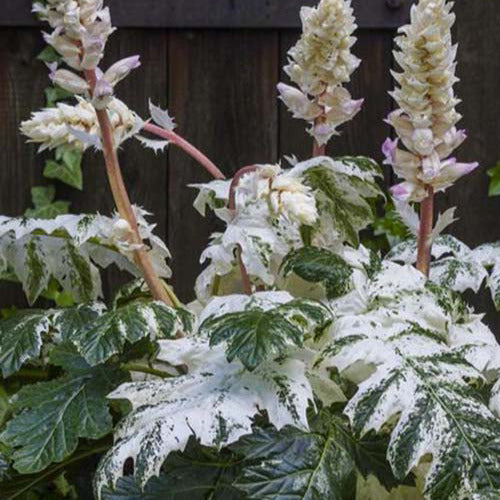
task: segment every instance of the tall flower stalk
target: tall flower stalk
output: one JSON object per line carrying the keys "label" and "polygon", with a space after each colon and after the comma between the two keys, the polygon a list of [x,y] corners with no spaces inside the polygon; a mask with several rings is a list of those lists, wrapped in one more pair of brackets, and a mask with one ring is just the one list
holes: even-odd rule
{"label": "tall flower stalk", "polygon": [[280,97],[295,117],[303,119],[310,123],[309,133],[314,139],[313,156],[324,156],[327,143],[334,136],[339,134],[337,127],[350,120],[360,111],[364,99],[354,101],[348,91],[342,86],[349,82],[352,74],[360,64],[360,60],[351,53],[351,49],[357,39],[352,35],[357,28],[350,0],[322,0],[316,8],[303,7],[301,11],[303,34],[297,43],[289,52],[289,63],[284,69],[291,79],[299,88],[280,83],[278,87]]}
{"label": "tall flower stalk", "polygon": [[114,87],[141,63],[136,55],[116,62],[104,73],[98,66],[103,57],[107,40],[113,31],[109,10],[103,6],[103,0],[48,0],[43,3],[34,3],[34,10],[41,19],[48,22],[53,31],[44,35],[45,41],[59,53],[64,63],[71,69],[59,68],[57,63],[48,65],[51,71],[50,77],[55,84],[75,94],[79,103],[74,106],[60,104],[57,108],[36,113],[20,127],[32,142],[41,143],[41,150],[70,143],[84,149],[90,145],[103,150],[109,183],[118,212],[128,230],[127,239],[134,251],[134,258],[155,299],[170,305],[179,303],[171,290],[161,281],[154,268],[139,232],[136,215],[130,201],[120,167],[117,151],[122,142],[144,130],[169,140],[161,142],[138,137],[145,145],[157,150],[162,149],[170,142],[176,144],[198,161],[202,166],[216,178],[223,179],[223,174],[208,158],[182,138],[173,132],[174,122],[165,112],[151,105],[152,111],[166,127],[160,127],[144,122],[123,103],[114,97]]}
{"label": "tall flower stalk", "polygon": [[[452,11],[453,3],[447,0],[421,0],[411,9],[411,23],[401,28],[395,44],[400,48],[395,51],[395,58],[402,70],[392,74],[399,85],[391,94],[399,107],[388,116],[387,121],[395,130],[397,136],[396,140],[387,139],[383,147],[387,162],[404,181],[390,189],[396,199],[421,203],[421,219],[419,235],[417,268],[425,274],[429,274],[432,241],[434,194],[448,188],[459,178],[477,168],[478,163],[460,163],[450,154],[466,140],[466,132],[455,127],[462,117],[456,110],[459,101],[454,92],[453,86],[459,80],[456,76],[456,61],[457,45],[453,45],[451,30],[456,18]],[[405,149],[398,147],[401,142]]]}

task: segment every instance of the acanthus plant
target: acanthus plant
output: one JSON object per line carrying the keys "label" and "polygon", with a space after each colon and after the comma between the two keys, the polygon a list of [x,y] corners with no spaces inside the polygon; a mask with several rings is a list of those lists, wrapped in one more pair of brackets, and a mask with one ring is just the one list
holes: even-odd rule
{"label": "acanthus plant", "polygon": [[[362,107],[343,86],[359,63],[351,53],[355,20],[349,0],[322,0],[316,8],[302,8],[303,37],[291,51],[287,72],[298,88],[280,83],[280,96],[293,114],[309,122],[314,139],[313,158],[282,165],[247,165],[229,180],[206,157],[174,132],[174,122],[167,112],[151,105],[152,122],[143,120],[112,94],[115,86],[140,64],[138,57],[130,57],[101,72],[98,66],[112,28],[109,12],[99,0],[48,0],[34,8],[53,30],[44,36],[71,69],[51,67],[53,81],[77,95],[76,102],[34,114],[21,128],[30,140],[47,147],[98,148],[103,152],[117,212],[110,217],[98,215],[61,216],[51,220],[0,218],[0,261],[2,278],[21,282],[31,305],[57,287],[73,298],[70,307],[9,311],[0,323],[0,491],[3,499],[76,497],[68,481],[82,459],[102,455],[94,480],[95,497],[102,500],[221,499],[416,499],[487,500],[500,498],[500,349],[493,334],[460,294],[469,289],[477,292],[486,280],[500,309],[500,245],[487,244],[473,250],[443,231],[454,219],[452,209],[439,216],[434,227],[433,196],[476,167],[449,157],[466,136],[455,128],[459,120],[454,92],[456,47],[451,42],[452,4],[446,0],[421,0],[412,8],[410,25],[399,30],[397,60],[402,69],[394,96],[400,108],[388,117],[399,138],[383,144],[387,160],[406,181],[392,189],[397,209],[411,236],[383,257],[360,244],[359,233],[373,223],[375,202],[384,198],[378,182],[382,172],[373,160],[354,156],[331,158],[324,155],[326,142]],[[201,259],[208,264],[196,282],[196,301],[183,306],[169,286],[168,251],[146,220],[147,214],[130,203],[120,171],[118,147],[133,137],[159,152],[171,142],[196,158],[217,180],[199,186],[195,206],[202,214],[211,209],[225,224],[224,231],[213,236]],[[135,277],[107,304],[103,303],[99,269],[115,264]],[[421,219],[410,203],[421,202]]]}

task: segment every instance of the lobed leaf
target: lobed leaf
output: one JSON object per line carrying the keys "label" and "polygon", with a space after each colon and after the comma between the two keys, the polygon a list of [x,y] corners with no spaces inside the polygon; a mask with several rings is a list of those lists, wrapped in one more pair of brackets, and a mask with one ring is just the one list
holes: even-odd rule
{"label": "lobed leaf", "polygon": [[355,496],[357,475],[349,440],[341,429],[328,420],[332,419],[324,413],[313,423],[311,431],[305,431],[288,427],[278,431],[274,429],[259,429],[251,435],[243,438],[233,448],[244,456],[251,465],[245,467],[242,476],[237,482],[237,487],[244,491],[250,500],[262,500],[270,498],[277,500],[321,500],[325,499],[340,500],[353,500]]}
{"label": "lobed leaf", "polygon": [[291,359],[264,363],[252,372],[245,371],[239,362],[228,363],[223,349],[219,347],[210,350],[208,343],[199,337],[171,341],[165,340],[159,342],[161,349],[158,359],[174,365],[186,365],[189,371],[188,375],[172,379],[139,383],[125,384],[108,396],[113,399],[128,399],[132,404],[133,410],[118,427],[115,434],[115,445],[102,461],[97,474],[97,491],[101,490],[103,486],[113,487],[121,475],[125,461],[129,458],[134,459],[136,480],[143,487],[152,476],[159,475],[163,463],[171,452],[184,450],[193,434],[204,447],[223,447],[236,441],[242,436],[252,432],[252,419],[260,412],[266,411],[270,422],[279,429],[289,424],[304,429],[308,426],[306,411],[313,394],[305,374],[306,368],[302,361]]}
{"label": "lobed leaf", "polygon": [[73,334],[71,340],[77,346],[78,350],[88,363],[93,366],[103,363],[113,355],[121,352],[126,342],[133,344],[146,337],[153,340],[163,338],[173,338],[178,331],[182,331],[185,325],[183,318],[176,310],[160,302],[153,302],[141,300],[137,300],[100,315],[92,321],[81,325]]}
{"label": "lobed leaf", "polygon": [[105,400],[106,394],[122,381],[122,374],[102,368],[72,372],[50,382],[44,382],[22,388],[16,396],[14,404],[15,415],[9,422],[0,436],[0,440],[14,450],[12,456],[14,469],[23,474],[36,473],[44,469],[52,463],[62,461],[76,450],[79,438],[97,439],[109,433],[112,428],[112,419]]}

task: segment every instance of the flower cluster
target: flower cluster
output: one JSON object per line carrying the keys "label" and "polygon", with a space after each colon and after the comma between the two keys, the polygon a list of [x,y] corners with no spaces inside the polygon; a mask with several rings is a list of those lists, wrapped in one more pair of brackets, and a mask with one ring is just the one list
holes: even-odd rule
{"label": "flower cluster", "polygon": [[[411,24],[402,28],[396,42],[401,51],[395,51],[395,57],[402,71],[393,75],[400,86],[391,94],[400,108],[389,114],[387,121],[395,130],[398,136],[395,140],[387,139],[383,146],[386,162],[406,181],[392,188],[395,198],[420,202],[427,196],[428,186],[437,191],[445,190],[459,178],[475,169],[478,163],[459,163],[450,155],[466,138],[465,131],[455,128],[462,116],[455,110],[459,100],[454,93],[453,86],[458,80],[455,74],[457,45],[453,45],[451,31],[455,18],[451,10],[453,4],[445,0],[422,0],[411,10]],[[398,148],[400,140],[406,149]]]}
{"label": "flower cluster", "polygon": [[115,63],[104,73],[97,67],[103,57],[107,39],[114,30],[111,24],[109,9],[103,7],[103,0],[48,0],[47,4],[35,3],[33,10],[38,13],[41,19],[47,21],[54,30],[51,34],[44,33],[45,41],[59,53],[68,66],[80,72],[95,72],[95,81],[89,80],[88,75],[84,78],[66,69],[59,69],[57,63],[48,64],[51,71],[50,77],[54,84],[74,94],[92,98],[93,105],[98,109],[104,109],[112,99],[115,85],[141,64],[138,56],[129,57]]}
{"label": "flower cluster", "polygon": [[[56,148],[65,145],[71,145],[83,150],[91,146],[100,147],[100,130],[95,110],[91,103],[78,97],[78,103],[74,106],[58,102],[57,107],[49,108],[33,113],[31,118],[21,124],[21,131],[32,142],[41,144],[40,151]],[[134,135],[141,129],[143,124],[142,120],[121,101],[113,97],[108,106],[109,114],[114,136],[114,142],[117,146]]]}
{"label": "flower cluster", "polygon": [[351,49],[356,40],[352,35],[356,27],[350,0],[322,0],[316,8],[302,7],[301,14],[303,29],[303,35],[296,45],[289,51],[289,64],[285,67],[285,71],[301,90],[282,83],[278,87],[281,98],[296,118],[300,118],[312,123],[310,133],[320,145],[325,145],[333,135],[338,135],[337,126],[353,118],[360,110],[364,100],[352,100],[350,93],[341,86],[349,81],[351,75],[360,64],[360,60],[351,53]]}
{"label": "flower cluster", "polygon": [[303,183],[301,179],[281,170],[280,165],[266,165],[261,167],[254,173],[245,175],[241,180],[237,190],[237,205],[243,205],[260,200],[265,200],[274,215],[282,215],[291,220],[307,225],[314,225],[318,217],[316,202],[311,189]]}
{"label": "flower cluster", "polygon": [[50,34],[45,33],[44,38],[64,59],[69,66],[79,71],[95,69],[102,58],[108,37],[114,30],[111,23],[109,9],[103,7],[103,0],[49,0],[44,4],[38,2],[34,4],[33,11],[37,13],[42,20],[47,21],[53,30]]}

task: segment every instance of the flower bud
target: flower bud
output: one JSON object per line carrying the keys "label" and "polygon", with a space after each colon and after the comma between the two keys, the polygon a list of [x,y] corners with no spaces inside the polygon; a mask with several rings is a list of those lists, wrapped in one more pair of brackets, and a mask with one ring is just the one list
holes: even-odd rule
{"label": "flower bud", "polygon": [[137,68],[141,65],[140,60],[140,56],[133,56],[121,60],[112,65],[104,74],[104,78],[110,85],[114,87],[117,83],[124,79],[132,70]]}
{"label": "flower bud", "polygon": [[280,98],[292,113],[295,118],[299,118],[310,121],[321,115],[323,110],[319,105],[309,100],[309,98],[299,90],[283,83],[279,83],[277,88],[280,94]]}
{"label": "flower bud", "polygon": [[49,76],[54,84],[69,92],[79,95],[86,93],[89,89],[89,85],[84,79],[72,72],[68,70],[62,69],[58,69]]}

